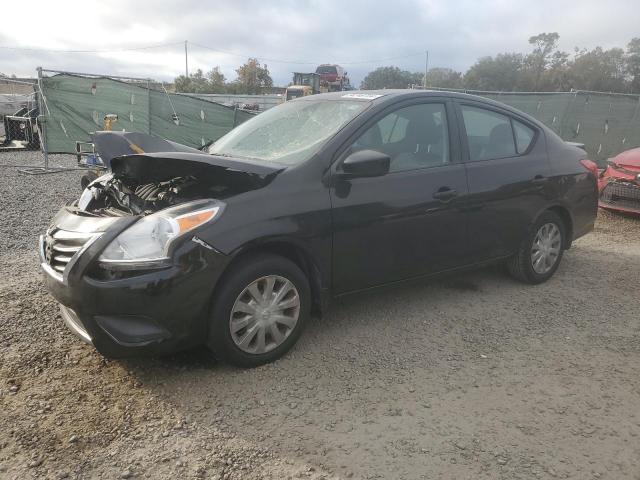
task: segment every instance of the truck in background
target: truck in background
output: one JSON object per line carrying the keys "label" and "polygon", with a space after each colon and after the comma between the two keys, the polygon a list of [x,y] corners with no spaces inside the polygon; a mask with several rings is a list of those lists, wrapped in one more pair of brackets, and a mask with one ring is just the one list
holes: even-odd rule
{"label": "truck in background", "polygon": [[352,89],[351,88],[350,82],[346,71],[340,66],[336,64],[322,64],[317,67],[316,72],[320,77],[320,83],[326,85],[329,91],[339,91]]}

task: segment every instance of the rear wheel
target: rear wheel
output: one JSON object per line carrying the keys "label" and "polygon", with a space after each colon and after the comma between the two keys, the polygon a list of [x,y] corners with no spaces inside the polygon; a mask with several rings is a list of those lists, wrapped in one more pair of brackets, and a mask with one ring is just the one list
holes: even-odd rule
{"label": "rear wheel", "polygon": [[251,367],[270,362],[284,355],[295,343],[299,337],[309,316],[310,306],[310,294],[309,285],[305,275],[296,264],[282,256],[266,255],[252,255],[240,260],[225,277],[220,280],[220,290],[215,294],[210,323],[208,344],[221,360],[242,367]]}
{"label": "rear wheel", "polygon": [[507,263],[507,268],[513,277],[521,281],[532,284],[538,284],[546,281],[553,276],[559,265],[564,251],[566,228],[562,219],[554,212],[546,211],[539,217],[528,236],[522,243],[517,253]]}

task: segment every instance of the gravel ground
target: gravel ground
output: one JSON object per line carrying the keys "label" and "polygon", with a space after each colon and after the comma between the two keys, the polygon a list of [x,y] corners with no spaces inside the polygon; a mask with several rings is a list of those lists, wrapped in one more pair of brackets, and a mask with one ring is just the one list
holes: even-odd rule
{"label": "gravel ground", "polygon": [[[294,478],[470,479],[573,478],[640,479],[640,296],[640,220],[602,213],[595,231],[574,244],[551,282],[534,287],[517,284],[496,268],[340,300],[323,319],[313,319],[297,347],[279,362],[252,370],[240,370],[216,363],[203,349],[167,358],[129,361],[108,361],[66,331],[52,298],[43,290],[37,266],[36,240],[58,207],[79,194],[79,171],[43,176],[20,176],[15,169],[0,167],[1,216],[0,252],[0,478],[217,478],[221,479]],[[0,153],[0,165],[40,162],[38,153]],[[73,165],[73,157],[54,156],[54,163]]]}

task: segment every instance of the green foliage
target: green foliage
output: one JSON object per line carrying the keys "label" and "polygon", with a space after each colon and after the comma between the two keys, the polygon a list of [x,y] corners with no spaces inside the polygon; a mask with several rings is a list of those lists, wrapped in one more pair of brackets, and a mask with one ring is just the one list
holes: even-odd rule
{"label": "green foliage", "polygon": [[[448,68],[442,68],[436,67],[429,70],[427,74],[427,87],[460,89],[464,87],[464,85],[461,73]],[[424,76],[425,75],[421,75],[423,80]]]}
{"label": "green foliage", "polygon": [[175,79],[176,91],[180,92],[197,93],[212,93],[210,85],[202,70],[198,69],[194,74],[189,75],[187,79],[183,74]]}
{"label": "green foliage", "polygon": [[632,39],[627,46],[626,55],[626,63],[627,73],[631,79],[631,91],[635,93],[640,93],[640,37]]}
{"label": "green foliage", "polygon": [[267,65],[261,66],[257,59],[250,58],[247,62],[239,67],[236,71],[237,75],[237,79],[232,82],[228,82],[218,66],[215,67],[205,74],[199,69],[188,77],[181,75],[174,80],[176,91],[183,93],[221,93],[244,94],[257,94],[262,93],[264,89],[273,86],[273,81],[269,73]]}
{"label": "green foliage", "polygon": [[[552,91],[589,90],[626,93],[640,93],[640,37],[632,39],[627,46],[626,51],[620,48],[612,48],[608,50],[599,47],[589,50],[576,48],[573,55],[558,49],[559,34],[555,32],[539,34],[528,38],[533,50],[528,53],[499,53],[493,57],[489,56],[480,58],[467,71],[464,75],[451,69],[433,68],[427,73],[427,87],[497,91]],[[367,75],[361,85],[362,89],[395,88],[405,88],[412,84],[422,85],[424,81],[424,74],[420,72],[411,73],[394,66],[379,67]]]}
{"label": "green foliage", "polygon": [[238,76],[235,81],[242,93],[253,94],[261,93],[263,87],[273,87],[273,82],[266,64],[262,67],[256,58],[249,58],[247,62],[235,70]]}
{"label": "green foliage", "polygon": [[519,54],[499,54],[495,57],[486,57],[479,60],[464,75],[464,87],[470,89],[506,91],[548,91],[591,90],[609,92],[640,92],[640,39],[634,39],[629,43],[626,54],[620,47],[607,50],[597,47],[592,50],[576,49],[573,56],[565,52],[557,50],[559,35],[554,33],[543,33],[530,37],[529,42],[533,47],[533,51],[525,55]]}
{"label": "green foliage", "polygon": [[368,74],[361,83],[361,89],[367,89],[406,88],[413,84],[422,84],[424,73],[413,73],[405,70],[401,70],[397,67],[391,66],[386,67],[380,67]]}
{"label": "green foliage", "polygon": [[628,86],[626,81],[624,51],[618,48],[614,48],[609,50],[604,50],[600,46],[590,51],[578,51],[569,71],[569,78],[574,89],[579,89],[609,92],[621,92],[628,91]]}
{"label": "green foliage", "polygon": [[529,44],[535,45],[533,52],[526,56],[524,62],[529,71],[529,75],[533,78],[533,90],[538,91],[541,87],[540,83],[543,76],[551,61],[552,55],[556,49],[559,38],[557,31],[552,33],[543,33],[529,38]]}
{"label": "green foliage", "polygon": [[511,90],[518,86],[523,68],[523,55],[516,53],[501,53],[495,57],[484,57],[478,60],[467,72],[464,77],[464,86],[469,89],[484,90]]}

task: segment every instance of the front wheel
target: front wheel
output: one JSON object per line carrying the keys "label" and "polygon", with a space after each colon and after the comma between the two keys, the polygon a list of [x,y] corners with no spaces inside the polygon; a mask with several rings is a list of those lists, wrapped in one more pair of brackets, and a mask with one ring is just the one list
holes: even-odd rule
{"label": "front wheel", "polygon": [[553,276],[559,265],[564,251],[566,228],[562,219],[555,212],[547,211],[539,217],[528,236],[522,243],[517,253],[507,263],[507,267],[511,275],[515,278],[526,283],[535,284],[543,283]]}
{"label": "front wheel", "polygon": [[214,296],[209,332],[208,344],[218,358],[226,362],[240,367],[253,367],[270,362],[284,355],[297,341],[309,316],[310,308],[310,291],[307,278],[297,265],[284,257],[264,254],[266,255],[252,255],[240,260],[220,281],[220,289]]}

